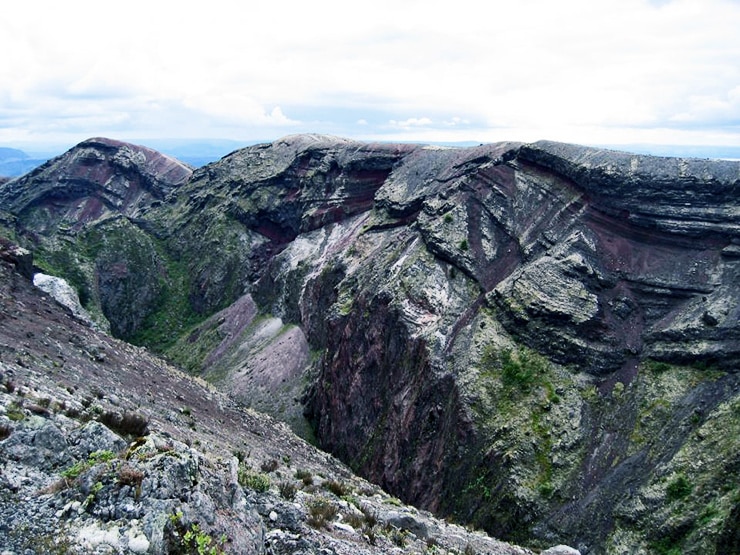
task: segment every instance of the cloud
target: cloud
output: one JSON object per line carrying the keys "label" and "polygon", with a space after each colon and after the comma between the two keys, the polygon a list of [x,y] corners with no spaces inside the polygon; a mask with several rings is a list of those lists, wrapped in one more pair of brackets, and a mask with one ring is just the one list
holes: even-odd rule
{"label": "cloud", "polygon": [[450,127],[453,127],[470,125],[471,122],[469,120],[455,116],[443,122],[443,125]]}
{"label": "cloud", "polygon": [[263,126],[273,126],[282,127],[288,125],[295,125],[299,123],[288,118],[283,112],[280,106],[275,106],[269,111],[259,102],[249,96],[231,92],[221,93],[215,93],[184,97],[182,103],[186,108],[203,114],[220,122],[229,124]]}
{"label": "cloud", "polygon": [[705,125],[710,123],[717,126],[740,126],[740,84],[723,94],[697,95],[690,96],[687,100],[684,111],[677,113],[669,119],[677,125]]}
{"label": "cloud", "polygon": [[432,120],[426,117],[418,118],[413,117],[400,121],[394,120],[390,120],[389,123],[392,127],[398,127],[403,129],[407,129],[415,127],[419,127],[428,126],[432,125]]}
{"label": "cloud", "polygon": [[0,64],[0,134],[1,138],[55,136],[66,139],[115,132],[118,138],[155,136],[263,139],[294,132],[311,131],[394,140],[533,140],[544,138],[588,143],[607,139],[686,141],[720,140],[738,144],[740,131],[730,129],[740,118],[737,93],[740,86],[740,3],[726,0],[587,0],[491,2],[482,14],[480,2],[461,0],[453,5],[437,0],[381,0],[362,6],[331,0],[312,3],[286,0],[251,5],[247,15],[237,0],[213,0],[206,4],[177,6],[133,0],[113,12],[90,0],[39,0],[9,3],[0,22],[0,47],[6,54]]}

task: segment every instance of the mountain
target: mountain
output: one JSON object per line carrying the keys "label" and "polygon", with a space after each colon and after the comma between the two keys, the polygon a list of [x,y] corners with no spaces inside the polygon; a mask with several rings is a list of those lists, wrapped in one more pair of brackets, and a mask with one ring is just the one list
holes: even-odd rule
{"label": "mountain", "polygon": [[32,251],[44,272],[63,276],[77,288],[85,308],[117,337],[150,348],[230,394],[231,398],[275,416],[402,500],[534,548],[566,542],[586,553],[730,553],[738,547],[740,437],[739,358],[740,166],[737,162],[654,157],[552,142],[502,143],[466,148],[360,142],[318,135],[299,135],[242,149],[196,171],[148,149],[100,138],[85,142],[27,175],[0,186],[0,222],[7,235]]}
{"label": "mountain", "polygon": [[24,152],[22,150],[4,147],[0,147],[0,161],[25,159],[29,156]]}
{"label": "mountain", "polygon": [[0,147],[0,176],[4,177],[13,177],[21,175],[42,164],[46,160],[38,159],[32,159],[28,154],[21,150],[10,148]]}
{"label": "mountain", "polygon": [[717,145],[667,145],[645,144],[631,144],[627,145],[610,145],[609,148],[613,148],[641,154],[647,154],[668,157],[681,157],[721,159],[730,160],[740,160],[740,147],[735,146]]}
{"label": "mountain", "polygon": [[54,554],[59,553],[250,554],[331,553],[342,555],[395,553],[402,547],[407,553],[454,553],[471,552],[504,555],[527,555],[533,552],[506,544],[404,505],[379,488],[353,475],[345,465],[294,436],[285,425],[240,406],[201,380],[186,375],[147,352],[97,331],[31,284],[32,263],[31,254],[6,240],[0,240],[0,519],[0,543],[4,553]]}

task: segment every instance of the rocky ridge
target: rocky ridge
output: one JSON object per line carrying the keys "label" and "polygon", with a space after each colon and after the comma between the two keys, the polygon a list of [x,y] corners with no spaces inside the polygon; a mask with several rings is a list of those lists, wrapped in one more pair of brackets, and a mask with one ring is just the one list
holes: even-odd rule
{"label": "rocky ridge", "polygon": [[346,466],[294,436],[284,424],[242,407],[201,380],[193,379],[145,351],[104,335],[39,290],[11,264],[18,250],[4,242],[0,259],[0,541],[4,553],[368,553],[481,553],[523,555],[531,552],[470,531],[404,505],[375,486],[353,475]]}
{"label": "rocky ridge", "polygon": [[[542,547],[565,541],[589,553],[656,552],[723,553],[737,545],[738,486],[728,481],[738,463],[738,232],[738,163],[656,158],[549,142],[496,144],[467,149],[445,149],[411,145],[375,145],[322,136],[295,136],[238,151],[167,185],[164,198],[144,197],[133,212],[83,221],[69,209],[56,229],[35,222],[32,197],[19,210],[12,199],[33,190],[33,179],[0,187],[5,228],[38,254],[41,268],[64,275],[77,287],[85,307],[110,321],[113,334],[151,346],[246,402],[282,419],[397,496],[431,510],[476,524],[497,535]],[[46,172],[73,173],[64,163],[50,164]]]}

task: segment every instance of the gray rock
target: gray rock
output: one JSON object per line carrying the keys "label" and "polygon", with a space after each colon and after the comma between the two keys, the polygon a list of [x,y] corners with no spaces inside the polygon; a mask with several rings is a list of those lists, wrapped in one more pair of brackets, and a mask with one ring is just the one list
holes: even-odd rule
{"label": "gray rock", "polygon": [[77,459],[86,459],[93,453],[100,451],[109,451],[117,455],[126,448],[127,444],[125,440],[100,422],[95,421],[91,421],[71,433],[69,437],[73,447],[71,451]]}
{"label": "gray rock", "polygon": [[35,286],[47,293],[58,302],[69,309],[75,317],[91,325],[94,324],[90,315],[82,306],[76,290],[70,286],[68,282],[62,278],[41,273],[36,273],[33,277],[33,282]]}
{"label": "gray rock", "polygon": [[579,550],[573,548],[565,545],[558,545],[542,551],[540,555],[581,555]]}
{"label": "gray rock", "polygon": [[419,538],[426,539],[434,537],[440,533],[439,527],[426,518],[418,514],[413,514],[406,512],[391,511],[383,516],[384,521],[388,524],[398,529],[407,531],[412,533]]}
{"label": "gray rock", "polygon": [[4,260],[12,264],[18,273],[30,281],[33,277],[33,254],[28,250],[15,244],[6,244],[3,241],[0,245],[0,259]]}

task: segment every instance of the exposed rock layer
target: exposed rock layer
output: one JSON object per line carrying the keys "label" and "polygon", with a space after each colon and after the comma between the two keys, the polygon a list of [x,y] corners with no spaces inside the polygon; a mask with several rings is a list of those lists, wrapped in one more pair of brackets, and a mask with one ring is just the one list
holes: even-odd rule
{"label": "exposed rock layer", "polygon": [[3,240],[0,245],[0,545],[7,554],[94,553],[149,554],[212,553],[258,554],[327,553],[342,555],[397,553],[402,545],[405,553],[426,553],[432,543],[440,554],[461,554],[464,550],[501,555],[528,555],[532,552],[440,520],[401,503],[373,485],[353,475],[345,465],[294,436],[285,425],[239,405],[204,382],[188,376],[148,353],[90,328],[35,287],[6,260],[7,243]]}
{"label": "exposed rock layer", "polygon": [[[152,345],[227,388],[242,401],[260,406],[304,431],[297,392],[309,384],[304,403],[319,443],[362,473],[404,498],[507,537],[542,545],[564,542],[594,553],[670,549],[701,553],[724,552],[733,540],[732,515],[737,513],[738,486],[722,482],[737,464],[740,248],[739,163],[647,157],[549,142],[530,144],[503,143],[467,149],[444,149],[407,145],[376,145],[318,136],[296,136],[241,150],[195,172],[190,178],[168,170],[156,175],[163,197],[143,197],[115,218],[87,220],[66,208],[61,219],[34,217],[33,181],[7,183],[0,191],[11,211],[2,219],[46,260],[64,268],[76,284],[110,321],[113,333]],[[75,164],[103,164],[86,143],[45,170],[78,174]],[[50,190],[70,186],[59,181]]]}

